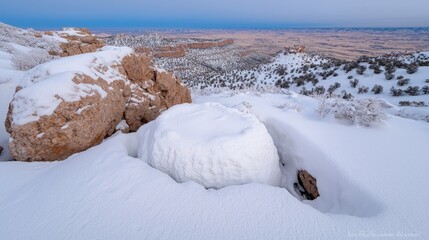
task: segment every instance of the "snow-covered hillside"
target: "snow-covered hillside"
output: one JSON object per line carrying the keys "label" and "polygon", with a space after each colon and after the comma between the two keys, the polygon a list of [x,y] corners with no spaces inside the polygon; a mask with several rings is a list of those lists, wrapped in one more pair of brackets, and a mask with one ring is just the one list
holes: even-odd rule
{"label": "snow-covered hillside", "polygon": [[219,74],[207,75],[188,83],[195,91],[205,93],[221,92],[227,89],[239,92],[251,91],[266,92],[280,92],[284,89],[289,89],[304,95],[313,95],[338,96],[345,99],[356,98],[371,98],[384,99],[396,107],[391,112],[401,116],[422,120],[429,121],[429,52],[422,52],[411,54],[394,54],[372,58],[363,57],[354,62],[348,62],[327,58],[312,54],[300,53],[283,53],[278,54],[271,63],[262,65],[258,68],[247,70],[235,70]]}

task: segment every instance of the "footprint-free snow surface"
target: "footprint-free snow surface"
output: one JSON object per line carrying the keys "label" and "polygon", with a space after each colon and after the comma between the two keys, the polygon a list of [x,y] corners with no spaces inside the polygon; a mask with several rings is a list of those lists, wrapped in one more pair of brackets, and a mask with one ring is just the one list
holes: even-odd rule
{"label": "footprint-free snow surface", "polygon": [[[60,162],[42,163],[0,162],[0,239],[340,239],[353,238],[378,239],[388,237],[396,239],[427,239],[429,218],[429,180],[427,182],[429,125],[424,122],[404,119],[392,116],[383,125],[368,128],[348,125],[328,117],[322,120],[314,111],[316,100],[295,94],[269,95],[250,94],[194,96],[195,103],[216,102],[251,113],[266,125],[279,152],[280,160],[284,163],[282,188],[254,183],[225,187],[218,190],[208,189],[192,181],[179,183],[163,172],[152,167],[137,157],[137,152],[142,140],[136,134],[116,134],[99,145]],[[287,180],[293,177],[293,169],[307,169],[317,180],[320,197],[313,201],[300,200]],[[7,110],[2,101],[1,111]]]}
{"label": "footprint-free snow surface", "polygon": [[179,182],[194,181],[201,184],[207,188],[219,188],[227,186],[249,183],[261,183],[279,187],[281,178],[279,158],[272,139],[264,125],[256,119],[254,115],[241,112],[236,109],[226,107],[217,103],[206,103],[204,104],[184,104],[172,107],[155,120],[141,128],[138,133],[140,137],[138,156],[152,166],[168,174]]}

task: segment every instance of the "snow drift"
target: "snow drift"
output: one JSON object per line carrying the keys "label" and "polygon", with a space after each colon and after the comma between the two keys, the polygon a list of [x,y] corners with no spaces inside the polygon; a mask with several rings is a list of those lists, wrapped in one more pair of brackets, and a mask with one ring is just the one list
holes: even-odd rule
{"label": "snow drift", "polygon": [[257,120],[253,115],[243,113],[235,109],[227,108],[222,105],[214,103],[206,103],[204,104],[190,104],[178,105],[165,112],[153,122],[141,128],[138,133],[141,140],[138,156],[152,166],[168,174],[178,182],[183,182],[192,180],[208,188],[221,188],[226,186],[256,182],[276,186],[280,185],[280,172],[278,155],[272,139],[264,125]]}

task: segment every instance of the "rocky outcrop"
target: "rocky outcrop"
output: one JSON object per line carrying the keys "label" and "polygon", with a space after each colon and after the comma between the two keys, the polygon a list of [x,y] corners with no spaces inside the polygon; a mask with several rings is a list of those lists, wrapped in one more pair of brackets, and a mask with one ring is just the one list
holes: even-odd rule
{"label": "rocky outcrop", "polygon": [[191,99],[189,89],[182,84],[175,76],[165,71],[154,68],[148,58],[134,55],[123,58],[123,67],[129,78],[134,83],[131,87],[131,95],[130,100],[127,104],[124,116],[130,131],[136,131],[141,125],[153,120],[163,111],[174,105],[182,103],[190,103]]}
{"label": "rocky outcrop", "polygon": [[286,54],[287,53],[304,53],[305,51],[305,46],[303,45],[295,45],[292,47],[285,47]]}
{"label": "rocky outcrop", "polygon": [[[99,144],[104,138],[111,135],[122,118],[125,107],[127,96],[125,89],[125,82],[119,80],[115,81],[110,84],[105,80],[100,78],[95,80],[87,76],[78,75],[72,80],[77,84],[95,84],[103,89],[108,94],[103,98],[97,93],[82,98],[80,101],[70,102],[62,101],[51,115],[43,116],[37,121],[30,122],[24,125],[18,125],[6,124],[13,140],[10,144],[11,155],[17,160],[24,161],[51,161],[64,159],[75,153],[85,150],[92,146]],[[9,109],[8,117],[9,123],[13,118],[12,112],[13,107]]]}
{"label": "rocky outcrop", "polygon": [[183,57],[186,55],[187,51],[187,46],[185,45],[180,45],[176,46],[165,46],[155,49],[155,52],[153,56],[156,58],[176,58]]}
{"label": "rocky outcrop", "polygon": [[189,43],[181,43],[169,45],[165,45],[153,47],[147,47],[135,46],[134,48],[136,52],[143,53],[152,56],[156,58],[180,58],[186,56],[190,49],[208,49],[216,47],[223,47],[234,44],[234,40],[230,39],[223,39],[221,40],[194,40]]}
{"label": "rocky outcrop", "polygon": [[67,40],[67,43],[61,43],[60,48],[64,51],[60,55],[61,57],[93,52],[100,48],[104,46],[104,42],[91,33],[88,29],[83,28],[79,29],[69,28],[62,31],[58,32],[59,36]]}
{"label": "rocky outcrop", "polygon": [[305,198],[303,199],[312,200],[313,200],[320,196],[319,195],[319,194],[317,186],[317,180],[310,174],[305,170],[299,170],[297,174],[298,182],[295,186],[300,194]]}
{"label": "rocky outcrop", "polygon": [[225,46],[234,44],[234,41],[231,39],[223,39],[225,40],[213,41],[208,41],[196,42],[188,44],[188,47],[192,49],[206,49],[216,47],[225,47]]}
{"label": "rocky outcrop", "polygon": [[[75,59],[63,58],[55,61],[61,61],[60,65],[54,61],[33,70],[37,75],[21,88],[17,88],[14,98],[10,104],[6,122],[6,130],[11,134],[11,140],[9,146],[12,157],[20,161],[51,161],[64,159],[75,153],[85,150],[100,143],[104,138],[113,134],[116,130],[135,131],[142,125],[154,119],[166,109],[176,104],[191,101],[189,90],[173,75],[156,68],[150,59],[144,55],[132,54],[113,55],[114,51],[104,55],[101,50],[88,56],[82,55],[82,59]],[[40,83],[44,81],[52,81],[51,76],[40,76],[39,73],[58,71],[55,75],[61,75],[61,69],[64,65],[64,71],[70,71],[67,65],[77,66],[76,72],[71,80],[66,73],[63,78],[55,78],[55,81],[64,81],[64,85],[70,89],[60,89],[50,88],[50,92],[44,95],[31,93],[35,91],[40,91]],[[38,114],[46,111],[46,106],[42,105],[37,108],[37,104],[46,102],[50,94],[52,100],[59,103],[51,113]],[[87,64],[84,59],[95,59],[89,69],[83,70]],[[121,48],[126,50],[132,51],[128,48]]]}

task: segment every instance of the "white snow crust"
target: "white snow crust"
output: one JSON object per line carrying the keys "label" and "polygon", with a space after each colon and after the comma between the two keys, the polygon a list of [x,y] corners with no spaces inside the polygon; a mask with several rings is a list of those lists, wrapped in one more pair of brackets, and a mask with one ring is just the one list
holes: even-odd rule
{"label": "white snow crust", "polygon": [[168,174],[178,182],[194,181],[208,188],[220,188],[228,186],[249,183],[258,183],[279,186],[281,177],[277,152],[273,142],[264,125],[252,115],[243,113],[216,103],[206,103],[202,104],[184,104],[173,107],[165,112],[158,118],[140,129],[138,134],[141,139],[138,156],[152,166]]}

